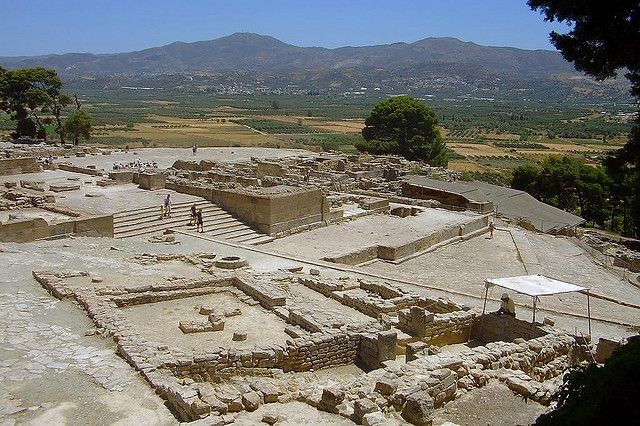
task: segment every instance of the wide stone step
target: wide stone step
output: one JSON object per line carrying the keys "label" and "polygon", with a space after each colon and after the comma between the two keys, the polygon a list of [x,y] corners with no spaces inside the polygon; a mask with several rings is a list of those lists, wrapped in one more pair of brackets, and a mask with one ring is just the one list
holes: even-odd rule
{"label": "wide stone step", "polygon": [[268,243],[274,241],[274,238],[268,235],[264,234],[257,234],[253,239],[241,241],[245,244],[252,245],[258,245]]}
{"label": "wide stone step", "polygon": [[[169,217],[160,218],[159,212],[152,216],[145,218],[128,221],[114,223],[114,230],[132,229],[138,226],[146,226],[150,223],[158,221],[162,221],[165,223],[177,223],[185,220],[188,221],[192,218],[189,210],[185,212],[174,213]],[[203,208],[203,215],[214,220],[221,218],[231,217],[228,213],[218,208],[212,207],[207,209]]]}
{"label": "wide stone step", "polygon": [[[114,223],[120,223],[141,220],[160,215],[160,206],[156,207],[152,207],[140,212],[130,215],[126,215],[114,216]],[[187,206],[177,207],[174,206],[171,211],[171,215],[186,214],[190,214],[191,204]],[[196,204],[197,209],[201,209],[211,211],[215,210],[220,211],[224,211],[220,208],[210,203],[204,203],[200,204]]]}
{"label": "wide stone step", "polygon": [[238,224],[229,224],[229,226],[213,231],[207,232],[208,235],[216,237],[220,237],[224,235],[227,235],[233,232],[245,230],[250,228],[240,222],[236,223]]}
{"label": "wide stone step", "polygon": [[[185,216],[186,217],[181,218],[159,219],[145,223],[135,227],[122,228],[114,230],[114,237],[117,238],[139,235],[161,231],[167,229],[192,228],[189,225],[189,218]],[[218,220],[225,222],[221,224],[223,226],[227,223],[242,223],[229,216],[227,217],[222,217]]]}
{"label": "wide stone step", "polygon": [[228,233],[223,236],[223,238],[231,240],[239,237],[256,234],[256,233],[253,229],[249,228],[248,229],[240,230],[233,232]]}
{"label": "wide stone step", "polygon": [[[159,211],[161,203],[156,206],[150,206],[133,209],[115,213],[113,218],[119,218],[125,216],[132,216],[152,210],[155,211]],[[190,208],[194,201],[186,201],[184,202],[173,203],[173,209],[181,209],[185,207]],[[211,205],[213,204],[205,200],[195,201],[196,205]]]}
{"label": "wide stone step", "polygon": [[204,233],[209,236],[240,243],[254,245],[273,241],[272,237],[255,231],[213,203],[205,200],[175,203],[172,208],[171,217],[160,217],[160,205],[156,206],[134,209],[114,214],[114,238],[127,238],[160,232],[169,229],[183,229],[191,231],[197,230],[195,224],[189,225],[191,218],[191,207],[194,203],[197,209],[203,211]]}

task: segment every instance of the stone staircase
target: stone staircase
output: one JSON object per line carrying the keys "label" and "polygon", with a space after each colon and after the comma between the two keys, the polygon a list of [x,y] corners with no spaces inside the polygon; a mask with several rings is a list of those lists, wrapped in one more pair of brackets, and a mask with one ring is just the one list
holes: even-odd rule
{"label": "stone staircase", "polygon": [[[190,210],[194,202],[188,202],[174,203],[170,217],[161,218],[159,206],[141,208],[120,212],[114,214],[114,238],[126,238],[153,233],[167,229],[176,229],[196,231],[195,225],[189,226]],[[272,237],[254,230],[229,214],[215,204],[205,200],[195,202],[197,209],[202,209],[205,235],[226,240],[252,245],[262,244],[273,241]]]}

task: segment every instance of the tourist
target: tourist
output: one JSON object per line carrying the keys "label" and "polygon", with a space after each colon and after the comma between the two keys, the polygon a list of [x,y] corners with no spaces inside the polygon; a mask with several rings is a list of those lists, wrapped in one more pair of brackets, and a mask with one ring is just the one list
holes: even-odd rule
{"label": "tourist", "polygon": [[493,218],[491,218],[488,225],[490,236],[488,237],[492,240],[495,227],[495,223]]}
{"label": "tourist", "polygon": [[196,155],[197,151],[197,144],[194,143],[192,147],[192,152],[194,156]]}
{"label": "tourist", "polygon": [[161,205],[160,208],[160,219],[164,218],[165,212],[164,205]]}
{"label": "tourist", "polygon": [[190,213],[190,220],[189,225],[192,226],[197,223],[197,216],[196,205],[195,203],[191,206]]}
{"label": "tourist", "polygon": [[167,195],[164,201],[164,205],[165,215],[166,217],[170,217],[172,206],[172,202],[170,198],[170,194],[167,194]]}
{"label": "tourist", "polygon": [[509,315],[515,317],[515,305],[513,301],[509,296],[507,293],[503,293],[501,297],[501,304],[500,308],[496,313],[501,315],[504,314]]}
{"label": "tourist", "polygon": [[204,232],[203,223],[202,209],[200,209],[197,211],[196,218],[196,228],[197,232],[201,232],[202,233]]}

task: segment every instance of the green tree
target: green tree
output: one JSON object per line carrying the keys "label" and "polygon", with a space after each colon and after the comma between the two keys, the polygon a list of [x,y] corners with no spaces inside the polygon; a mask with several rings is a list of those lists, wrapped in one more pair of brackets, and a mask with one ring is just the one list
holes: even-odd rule
{"label": "green tree", "polygon": [[531,164],[527,164],[513,169],[512,176],[511,187],[520,190],[527,192],[536,198],[540,198],[539,188],[537,187],[540,173],[540,168]]}
{"label": "green tree", "polygon": [[543,161],[540,169],[531,165],[520,166],[513,171],[511,184],[512,188],[526,191],[541,201],[571,212],[577,212],[580,216],[594,224],[605,227],[605,221],[609,219],[610,205],[610,179],[607,175],[606,170],[600,167],[594,167],[567,156],[560,157],[550,156]]}
{"label": "green tree", "polygon": [[[550,35],[551,41],[567,60],[573,62],[577,69],[600,80],[615,77],[619,70],[625,70],[625,76],[631,83],[631,93],[640,104],[640,3],[636,0],[621,0],[610,2],[599,0],[582,0],[578,1],[558,0],[529,0],[528,4],[531,9],[540,11],[547,21],[565,22],[570,25],[570,29],[565,35],[553,31]],[[615,153],[617,160],[610,163],[610,167],[618,167],[620,173],[629,175],[634,182],[624,201],[631,211],[632,222],[625,229],[625,234],[632,236],[640,236],[640,116],[637,112],[635,121],[627,143],[624,147]],[[618,210],[616,205],[612,210]]]}
{"label": "green tree", "polygon": [[437,126],[438,122],[434,111],[416,99],[406,96],[399,96],[382,101],[375,105],[371,113],[366,119],[362,134],[364,141],[359,141],[355,145],[358,150],[370,152],[374,154],[398,154],[410,160],[423,160],[433,165],[446,166],[448,162],[448,156],[446,146]]}
{"label": "green tree", "polygon": [[64,143],[64,136],[61,132],[63,127],[61,115],[64,108],[72,102],[71,96],[61,93],[62,83],[55,70],[40,67],[32,68],[27,68],[10,71],[0,67],[0,109],[10,114],[12,119],[16,121],[16,130],[12,136],[18,138],[24,136],[46,139],[45,114],[52,114],[56,121],[56,130],[60,135],[61,139]]}
{"label": "green tree", "polygon": [[93,126],[93,120],[91,114],[83,110],[79,109],[76,110],[67,117],[64,123],[64,132],[69,135],[73,136],[74,145],[78,145],[80,138],[89,139],[90,137]]}

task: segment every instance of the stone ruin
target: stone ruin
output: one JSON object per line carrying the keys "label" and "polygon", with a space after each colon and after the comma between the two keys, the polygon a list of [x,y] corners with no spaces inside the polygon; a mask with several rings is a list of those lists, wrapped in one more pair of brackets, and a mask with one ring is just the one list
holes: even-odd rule
{"label": "stone ruin", "polygon": [[[585,352],[572,337],[549,328],[493,315],[480,316],[474,310],[442,298],[432,299],[412,293],[387,282],[347,278],[331,279],[289,271],[257,273],[241,268],[233,270],[215,267],[215,255],[201,253],[189,255],[138,255],[133,261],[149,264],[167,261],[182,261],[198,266],[206,275],[200,279],[173,278],[161,283],[146,285],[112,286],[87,272],[33,271],[34,278],[56,298],[73,300],[84,309],[99,330],[113,339],[119,352],[168,403],[177,418],[182,421],[204,420],[207,424],[225,424],[232,420],[232,413],[256,410],[260,405],[300,401],[324,411],[337,414],[360,424],[374,424],[389,415],[413,424],[430,424],[435,409],[475,388],[484,386],[490,379],[496,379],[526,397],[548,405],[554,388],[546,383],[585,357]],[[165,334],[155,334],[136,325],[134,310],[160,303],[181,304],[181,321],[165,324]],[[366,372],[355,380],[328,386],[307,381],[300,374],[330,367],[356,364]],[[456,353],[441,352],[439,347],[466,342],[472,339],[486,344]],[[218,346],[197,346],[198,339],[207,335],[217,336]],[[281,330],[282,337],[260,339],[265,328]],[[220,308],[220,297],[234,299],[234,308]],[[180,335],[191,343],[175,346],[174,336]],[[246,318],[250,321],[239,329],[233,324]],[[263,319],[260,325],[252,323],[258,312]]]}

